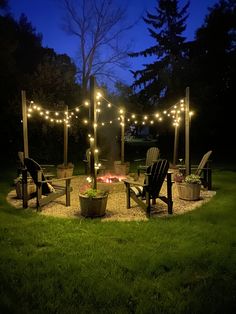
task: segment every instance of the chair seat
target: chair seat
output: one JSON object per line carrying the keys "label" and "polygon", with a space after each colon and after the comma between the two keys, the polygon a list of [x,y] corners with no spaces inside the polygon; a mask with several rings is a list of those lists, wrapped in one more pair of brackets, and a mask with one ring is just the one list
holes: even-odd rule
{"label": "chair seat", "polygon": [[[171,186],[172,184],[171,176],[171,172],[168,172],[169,164],[167,160],[163,159],[163,160],[159,159],[159,160],[155,162],[150,166],[148,168],[146,172],[144,182],[141,186],[140,183],[125,179],[123,180],[126,186],[126,198],[127,208],[132,207],[130,202],[131,198],[142,208],[146,211],[147,215],[150,216],[151,208],[151,199],[153,205],[156,204],[156,199],[158,198],[167,204],[168,208],[168,213],[172,215],[172,210],[173,206]],[[163,196],[159,194],[163,183],[166,177],[167,175],[167,196]]]}

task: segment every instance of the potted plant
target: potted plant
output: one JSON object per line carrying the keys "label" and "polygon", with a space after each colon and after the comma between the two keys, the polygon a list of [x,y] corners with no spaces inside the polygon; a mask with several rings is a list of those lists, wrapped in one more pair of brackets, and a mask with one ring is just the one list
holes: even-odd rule
{"label": "potted plant", "polygon": [[61,164],[60,163],[57,167],[57,178],[62,178],[69,177],[73,175],[74,165],[70,162],[66,164],[65,163]]}
{"label": "potted plant", "polygon": [[[101,217],[105,215],[108,195],[108,191],[101,190],[94,188],[94,186],[87,185],[80,191],[79,195],[80,207],[81,211],[81,215],[85,217],[95,218],[96,217]],[[91,183],[93,181],[90,177],[86,179]]]}
{"label": "potted plant", "polygon": [[199,200],[200,196],[201,182],[200,176],[193,174],[189,174],[191,175],[187,175],[184,179],[183,177],[182,182],[177,182],[176,180],[179,196],[180,199],[189,200]]}

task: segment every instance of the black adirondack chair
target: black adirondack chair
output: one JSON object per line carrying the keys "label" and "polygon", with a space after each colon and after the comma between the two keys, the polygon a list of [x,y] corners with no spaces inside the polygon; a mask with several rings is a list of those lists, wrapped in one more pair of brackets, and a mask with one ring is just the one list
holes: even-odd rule
{"label": "black adirondack chair", "polygon": [[[172,198],[172,186],[171,173],[168,172],[169,167],[169,163],[166,159],[161,159],[149,166],[145,175],[145,179],[143,184],[133,181],[128,180],[124,180],[126,187],[126,192],[127,208],[130,208],[130,200],[131,198],[146,211],[148,216],[150,215],[151,207],[151,199],[153,205],[156,204],[156,199],[159,198],[168,205],[168,213],[172,214],[173,203]],[[167,196],[160,195],[160,191],[163,184],[165,180],[167,177]]]}
{"label": "black adirondack chair", "polygon": [[[27,202],[28,198],[27,193],[27,187],[24,187],[27,183],[27,172],[29,173],[33,180],[36,186],[36,194],[35,192],[37,210],[41,210],[41,207],[58,198],[64,195],[66,196],[66,206],[70,206],[70,192],[73,190],[70,186],[71,179],[74,177],[69,177],[57,179],[49,179],[51,180],[46,179],[41,166],[37,162],[30,158],[25,158],[24,161],[25,168],[23,171],[23,207],[27,207]],[[58,182],[64,182],[64,185],[57,185]]]}

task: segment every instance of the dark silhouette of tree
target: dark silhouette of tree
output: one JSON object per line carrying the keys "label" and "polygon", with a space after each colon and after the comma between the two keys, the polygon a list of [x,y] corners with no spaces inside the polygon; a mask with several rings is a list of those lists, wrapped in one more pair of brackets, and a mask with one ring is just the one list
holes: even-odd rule
{"label": "dark silhouette of tree", "polygon": [[234,123],[234,118],[232,114],[234,110],[235,89],[236,85],[236,5],[235,1],[227,0],[223,0],[212,7],[209,12],[202,27],[197,30],[195,40],[191,45],[190,52],[189,81],[191,88],[191,96],[192,104],[197,108],[198,112],[197,118],[195,123],[199,133],[207,134],[208,145],[224,145],[227,141],[231,142],[232,127]]}
{"label": "dark silhouette of tree", "polygon": [[4,10],[8,8],[8,0],[0,0],[0,9],[3,9]]}
{"label": "dark silhouette of tree", "polygon": [[[42,47],[42,36],[38,34],[32,25],[23,14],[17,22],[10,14],[0,15],[0,77],[1,109],[0,122],[2,129],[0,136],[1,144],[11,152],[11,156],[16,156],[16,151],[22,148],[22,126],[21,121],[22,117],[21,110],[21,90],[26,90],[27,98],[36,100],[48,108],[55,110],[54,106],[61,103],[68,104],[71,108],[80,103],[80,89],[76,81],[76,67],[67,55],[57,55],[52,49]],[[31,126],[30,138],[34,136],[33,143],[44,143],[43,137],[40,133],[40,128],[36,123]],[[55,140],[55,133],[52,137],[52,144],[42,151],[46,156],[46,151],[52,151]],[[51,127],[45,136],[50,139],[49,135],[54,133]]]}
{"label": "dark silhouette of tree", "polygon": [[150,35],[156,42],[153,46],[146,49],[140,52],[131,53],[130,57],[137,57],[142,56],[147,57],[151,56],[155,58],[153,62],[148,64],[145,64],[143,69],[133,72],[135,80],[133,86],[137,88],[141,89],[141,94],[153,104],[157,104],[164,99],[169,99],[178,92],[181,86],[181,74],[184,68],[184,64],[186,57],[186,51],[185,39],[182,34],[186,27],[185,23],[188,16],[187,11],[189,5],[188,1],[180,10],[178,6],[178,0],[158,0],[157,5],[153,14],[148,12],[146,16],[143,20],[147,24]]}
{"label": "dark silhouette of tree", "polygon": [[124,61],[127,59],[128,47],[123,45],[121,39],[123,33],[132,27],[125,22],[126,7],[119,6],[112,0],[98,0],[94,1],[90,0],[83,0],[79,1],[71,0],[63,0],[67,15],[65,21],[65,28],[68,33],[75,35],[78,39],[78,75],[82,85],[82,89],[85,95],[87,90],[90,76],[94,75],[97,77],[108,78],[112,80],[116,79],[114,68],[114,66],[124,67],[128,64]]}

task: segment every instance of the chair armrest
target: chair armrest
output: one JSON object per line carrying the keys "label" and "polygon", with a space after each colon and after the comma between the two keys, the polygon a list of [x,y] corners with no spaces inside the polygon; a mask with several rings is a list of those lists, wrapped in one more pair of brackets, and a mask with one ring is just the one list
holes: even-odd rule
{"label": "chair armrest", "polygon": [[146,160],[144,159],[135,159],[134,162],[140,162]]}
{"label": "chair armrest", "polygon": [[69,177],[60,178],[50,179],[46,180],[38,181],[38,183],[51,183],[63,181],[74,179],[79,177],[77,176],[71,176]]}
{"label": "chair armrest", "polygon": [[99,159],[99,161],[107,162],[109,160],[105,159]]}
{"label": "chair armrest", "polygon": [[143,186],[143,187],[148,185],[144,184],[143,184],[139,182],[131,180],[129,180],[123,179],[125,180],[121,180],[126,184],[131,185]]}

